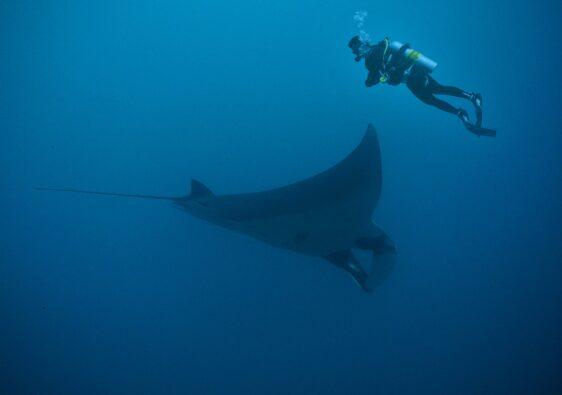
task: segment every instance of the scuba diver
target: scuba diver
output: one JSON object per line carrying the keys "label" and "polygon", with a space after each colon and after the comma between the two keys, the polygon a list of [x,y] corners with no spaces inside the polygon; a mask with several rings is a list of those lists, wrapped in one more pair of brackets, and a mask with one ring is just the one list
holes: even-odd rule
{"label": "scuba diver", "polygon": [[[478,93],[470,93],[456,87],[440,85],[430,74],[438,64],[411,48],[409,44],[403,44],[386,38],[374,45],[358,36],[354,36],[347,44],[355,56],[355,62],[365,59],[365,65],[369,73],[365,83],[368,88],[380,83],[386,83],[390,85],[398,85],[403,82],[415,96],[423,102],[455,115],[460,119],[468,130],[478,136],[487,136],[492,137],[496,136],[496,131],[482,127],[482,96]],[[447,102],[436,97],[435,95],[448,95],[468,100],[475,106],[476,119],[474,123],[470,122],[468,112],[462,108],[456,108]]]}

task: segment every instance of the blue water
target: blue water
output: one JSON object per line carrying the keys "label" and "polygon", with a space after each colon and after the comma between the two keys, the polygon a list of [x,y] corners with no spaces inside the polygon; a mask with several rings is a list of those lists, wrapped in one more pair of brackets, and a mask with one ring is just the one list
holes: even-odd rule
{"label": "blue water", "polygon": [[[562,236],[561,3],[557,1],[410,1],[390,2],[293,0],[230,2],[213,0],[109,2],[4,1],[0,1],[0,328],[0,389],[2,394],[468,394],[561,393],[562,349]],[[383,194],[373,217],[398,245],[398,265],[386,283],[373,294],[364,294],[347,275],[322,261],[275,248],[189,217],[165,202],[37,192],[35,186],[71,187],[133,193],[182,195],[195,176],[219,194],[262,190],[305,178],[336,163],[358,143],[369,121],[378,129],[383,157]],[[357,9],[369,12],[364,27],[374,40],[388,35],[415,47],[439,63],[434,75],[439,81],[484,93],[486,125],[499,129],[496,139],[477,138],[467,132],[456,118],[420,103],[404,86],[364,88],[365,68],[354,62],[346,41],[358,31],[352,16]]]}

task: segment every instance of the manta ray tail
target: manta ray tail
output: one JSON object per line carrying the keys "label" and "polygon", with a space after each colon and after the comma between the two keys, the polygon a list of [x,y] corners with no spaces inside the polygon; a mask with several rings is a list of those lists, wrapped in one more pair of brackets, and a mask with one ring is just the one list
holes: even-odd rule
{"label": "manta ray tail", "polygon": [[[132,194],[119,193],[83,190],[68,188],[58,188],[40,187],[36,187],[35,190],[45,191],[68,192],[86,194],[102,195],[109,196],[120,197],[137,198],[158,200],[179,201],[185,197],[162,196],[154,195]],[[209,188],[199,181],[193,179],[191,182],[191,191],[187,198],[195,199],[213,196],[213,194]]]}
{"label": "manta ray tail", "polygon": [[95,191],[72,189],[54,188],[38,187],[34,190],[46,191],[69,192],[87,194],[101,195],[119,197],[137,198],[148,199],[164,200],[175,201],[181,198],[177,197],[161,196],[151,195],[129,194],[119,193],[115,193]]}

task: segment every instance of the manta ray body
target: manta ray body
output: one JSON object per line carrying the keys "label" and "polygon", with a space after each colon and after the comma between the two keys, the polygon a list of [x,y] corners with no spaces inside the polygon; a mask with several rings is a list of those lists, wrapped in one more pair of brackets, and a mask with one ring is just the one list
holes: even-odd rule
{"label": "manta ray body", "polygon": [[[69,189],[43,188],[37,189],[127,197],[167,200],[194,216],[236,232],[248,235],[271,245],[324,259],[349,273],[364,291],[369,292],[386,278],[394,265],[394,245],[384,231],[372,221],[372,215],[381,194],[382,174],[379,142],[375,129],[370,124],[359,145],[346,157],[333,167],[310,178],[279,188],[261,192],[226,195],[216,195],[200,181],[192,180],[190,193],[185,196],[175,197],[125,194]],[[373,260],[369,274],[362,266],[352,252],[353,248],[372,251]]]}

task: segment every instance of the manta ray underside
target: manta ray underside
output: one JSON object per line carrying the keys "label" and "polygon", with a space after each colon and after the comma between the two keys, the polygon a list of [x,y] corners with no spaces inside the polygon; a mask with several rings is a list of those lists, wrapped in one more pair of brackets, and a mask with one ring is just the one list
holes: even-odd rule
{"label": "manta ray underside", "polygon": [[[372,222],[372,215],[380,195],[382,182],[380,150],[377,134],[373,126],[369,125],[360,144],[343,160],[331,168],[310,178],[279,188],[261,192],[229,195],[216,195],[199,181],[192,180],[189,196],[174,197],[124,194],[68,189],[42,188],[37,189],[115,196],[168,200],[192,215],[231,230],[251,236],[271,245],[322,258],[349,273],[365,291],[370,291],[387,277],[393,266],[394,245],[384,232]],[[352,252],[353,248],[372,251],[373,260],[369,274],[362,266]]]}

